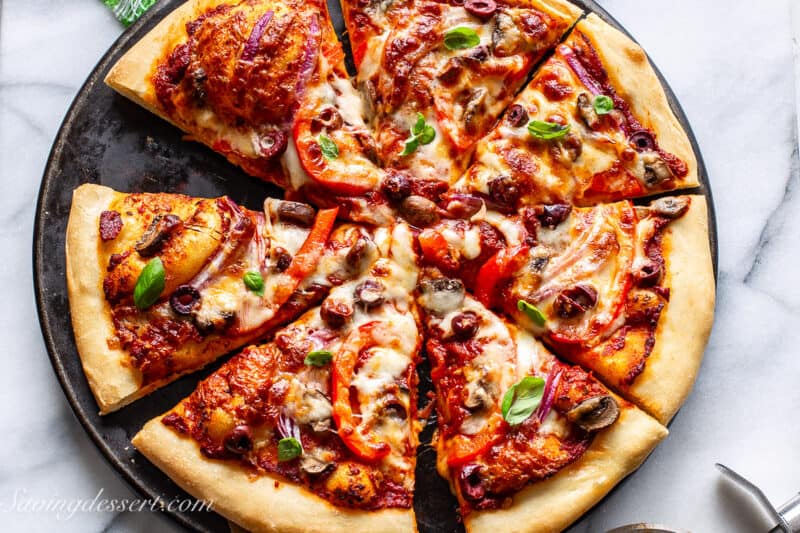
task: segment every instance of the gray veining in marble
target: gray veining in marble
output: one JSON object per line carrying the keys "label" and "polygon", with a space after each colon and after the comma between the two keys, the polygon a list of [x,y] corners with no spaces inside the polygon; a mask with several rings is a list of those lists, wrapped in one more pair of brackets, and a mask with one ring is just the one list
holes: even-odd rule
{"label": "gray veining in marble", "polygon": [[[714,188],[719,223],[720,273],[716,323],[696,389],[671,426],[671,433],[638,473],[572,529],[573,533],[595,532],[637,520],[660,522],[696,532],[748,533],[769,530],[767,520],[719,479],[713,462],[722,461],[758,483],[776,504],[800,490],[800,349],[800,284],[797,280],[800,255],[800,166],[798,148],[800,5],[797,0],[697,1],[643,2],[639,0],[606,0],[601,2],[634,34],[662,70],[686,110],[704,154]],[[122,29],[99,0],[5,0],[0,13],[0,285],[3,289],[0,326],[3,365],[0,374],[0,414],[5,429],[0,440],[0,527],[2,531],[178,531],[166,518],[150,513],[79,512],[67,520],[56,513],[21,511],[25,501],[65,498],[93,499],[101,488],[105,497],[133,497],[133,493],[101,458],[72,415],[48,361],[37,324],[32,288],[30,252],[35,200],[44,163],[62,117],[85,77]]]}

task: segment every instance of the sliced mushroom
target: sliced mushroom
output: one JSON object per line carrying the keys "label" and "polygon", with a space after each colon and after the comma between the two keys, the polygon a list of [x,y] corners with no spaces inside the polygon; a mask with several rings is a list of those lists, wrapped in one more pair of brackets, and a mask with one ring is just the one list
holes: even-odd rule
{"label": "sliced mushroom", "polygon": [[442,315],[450,311],[461,307],[465,296],[465,291],[463,283],[459,279],[443,278],[438,278],[430,280],[426,280],[419,284],[420,296],[419,300],[421,305],[430,311],[438,315]]}
{"label": "sliced mushroom", "polygon": [[474,88],[470,93],[468,100],[464,106],[464,110],[462,116],[466,132],[472,134],[476,133],[482,117],[485,116],[485,103],[488,93],[487,88]]}
{"label": "sliced mushroom", "polygon": [[437,79],[444,85],[449,87],[456,84],[464,70],[464,60],[460,57],[456,56],[449,59],[441,72],[437,75]]}
{"label": "sliced mushroom", "polygon": [[329,469],[334,463],[323,458],[321,453],[313,449],[305,450],[300,460],[299,466],[301,470],[311,475],[318,475]]}
{"label": "sliced mushroom", "polygon": [[575,131],[570,131],[564,138],[550,145],[551,152],[554,158],[565,165],[569,165],[577,159],[582,154],[582,139],[580,134]]}
{"label": "sliced mushroom", "polygon": [[177,216],[172,214],[166,215],[158,215],[153,219],[145,232],[134,247],[141,257],[149,257],[158,253],[163,247],[170,235],[182,225],[181,219]]}
{"label": "sliced mushroom", "polygon": [[310,425],[314,432],[322,432],[327,430],[331,427],[332,405],[326,396],[317,389],[307,385],[303,390],[301,404],[296,407],[294,414],[297,423]]}
{"label": "sliced mushroom", "polygon": [[313,223],[316,215],[315,211],[310,205],[298,202],[284,201],[280,201],[278,205],[277,212],[278,216],[281,221],[289,222],[304,227],[310,227]]}
{"label": "sliced mushroom", "polygon": [[492,387],[482,379],[470,382],[466,385],[467,395],[464,405],[472,411],[478,411],[486,408],[492,405],[495,401],[495,395],[493,394]]}
{"label": "sliced mushroom", "polygon": [[356,287],[354,293],[356,303],[366,309],[370,309],[378,306],[382,304],[384,300],[384,294],[385,287],[381,282],[371,279],[367,279]]}
{"label": "sliced mushroom", "polygon": [[664,197],[666,198],[661,198],[651,203],[650,208],[651,213],[660,216],[671,219],[675,219],[684,215],[687,211],[689,207],[689,199],[686,197]]}
{"label": "sliced mushroom", "polygon": [[671,170],[664,160],[660,156],[657,152],[644,152],[641,157],[644,165],[644,181],[646,185],[651,187],[672,179],[673,175]]}
{"label": "sliced mushroom", "polygon": [[350,270],[354,272],[359,272],[363,270],[366,262],[372,258],[372,253],[375,248],[374,243],[369,239],[363,235],[361,235],[349,250],[345,258],[346,263]]}
{"label": "sliced mushroom", "polygon": [[609,426],[615,422],[619,415],[619,407],[615,399],[608,395],[602,395],[593,397],[585,400],[566,413],[567,419],[581,428],[586,431],[596,431]]}
{"label": "sliced mushroom", "polygon": [[495,24],[492,34],[492,41],[494,49],[494,54],[499,57],[509,56],[519,52],[524,42],[524,36],[510,15],[501,11],[495,15]]}
{"label": "sliced mushroom", "polygon": [[600,123],[600,119],[595,110],[594,109],[592,100],[588,93],[583,92],[578,96],[577,103],[577,109],[579,114],[584,121],[590,128],[595,129]]}

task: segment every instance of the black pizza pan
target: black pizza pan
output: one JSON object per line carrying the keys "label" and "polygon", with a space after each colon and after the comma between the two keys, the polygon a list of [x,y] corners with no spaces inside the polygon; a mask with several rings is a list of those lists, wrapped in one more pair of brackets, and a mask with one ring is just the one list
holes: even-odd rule
{"label": "black pizza pan", "polygon": [[[66,284],[64,244],[72,191],[82,183],[99,183],[123,192],[172,192],[204,197],[227,195],[247,208],[260,209],[265,196],[281,196],[280,189],[251,178],[202,145],[184,140],[182,132],[107,88],[102,81],[109,69],[127,50],[179,4],[182,0],[162,0],[118,39],[104,55],[77,94],[59,130],[46,165],[38,199],[33,240],[34,286],[42,334],[54,369],[74,413],[99,450],[122,477],[144,497],[166,503],[190,497],[132,447],[130,440],[146,421],[166,411],[195,389],[197,382],[218,367],[219,363],[182,379],[114,413],[101,417],[81,367],[71,326]],[[445,482],[436,473],[433,448],[424,444],[419,451],[415,508],[421,533],[464,531],[456,516],[456,505]],[[681,107],[663,77],[658,73],[673,110],[688,134],[697,156],[701,186],[693,192],[707,196],[710,213],[710,242],[716,273],[717,257],[716,221],[708,178],[697,143]],[[185,528],[206,532],[228,532],[228,522],[215,512],[182,511],[165,505],[164,512]],[[576,0],[577,4],[623,31],[622,27],[594,1]],[[339,5],[333,0],[329,2],[336,29],[347,45]],[[421,367],[423,394],[430,383],[426,369]],[[432,430],[430,426],[423,434],[423,442],[429,442]]]}

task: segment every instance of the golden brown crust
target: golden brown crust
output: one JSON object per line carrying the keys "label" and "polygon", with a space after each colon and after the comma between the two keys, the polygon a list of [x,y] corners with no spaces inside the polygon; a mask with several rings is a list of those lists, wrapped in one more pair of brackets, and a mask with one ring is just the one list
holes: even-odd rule
{"label": "golden brown crust", "polygon": [[180,435],[161,423],[161,416],[147,423],[131,441],[137,449],[185,490],[197,498],[213,502],[214,510],[249,531],[290,533],[312,532],[351,533],[357,531],[386,532],[416,532],[416,525],[413,509],[386,509],[378,511],[360,511],[337,507],[296,485],[265,474],[254,478],[236,462],[206,459],[193,439]]}
{"label": "golden brown crust", "polygon": [[633,113],[643,125],[655,132],[659,147],[683,160],[688,165],[688,174],[676,184],[677,188],[687,188],[699,186],[697,163],[690,141],[671,109],[662,85],[643,50],[628,37],[600,19],[596,14],[591,14],[576,25],[576,30],[580,31],[591,40],[605,67],[611,83],[622,98],[628,102]]}
{"label": "golden brown crust", "polygon": [[713,322],[715,295],[715,284],[708,238],[708,216],[705,196],[691,196],[690,208],[684,216],[670,224],[665,231],[663,243],[667,274],[664,283],[670,290],[670,300],[661,317],[656,334],[656,342],[643,371],[628,392],[628,399],[636,403],[664,424],[670,420],[690,393],[699,369]]}
{"label": "golden brown crust", "polygon": [[535,0],[530,2],[530,7],[543,11],[552,16],[568,22],[570,26],[583,14],[583,10],[577,6],[564,0]]}
{"label": "golden brown crust", "polygon": [[464,522],[468,533],[493,533],[501,531],[511,533],[555,533],[563,530],[597,503],[620,481],[639,467],[644,460],[655,447],[668,433],[667,429],[642,411],[620,400],[622,408],[619,419],[610,427],[602,431],[596,436],[588,450],[577,460],[548,479],[530,485],[517,494],[509,508],[489,511],[469,513]]}

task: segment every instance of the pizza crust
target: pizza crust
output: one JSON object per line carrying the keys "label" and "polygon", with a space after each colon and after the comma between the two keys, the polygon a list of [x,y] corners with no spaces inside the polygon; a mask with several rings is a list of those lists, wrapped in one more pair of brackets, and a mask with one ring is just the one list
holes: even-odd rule
{"label": "pizza crust", "polygon": [[308,533],[315,532],[348,533],[359,531],[382,532],[417,532],[413,509],[386,509],[375,511],[362,511],[337,507],[297,485],[266,474],[254,478],[235,461],[211,460],[203,456],[198,445],[193,439],[179,434],[161,423],[161,416],[146,423],[131,441],[139,451],[185,490],[197,498],[213,502],[212,509],[250,532]]}
{"label": "pizza crust", "polygon": [[689,139],[672,111],[661,83],[649,62],[646,53],[628,37],[600,19],[597,15],[592,13],[577,24],[576,28],[589,38],[600,57],[608,74],[611,83],[621,97],[627,101],[633,113],[642,124],[655,132],[659,147],[683,160],[688,165],[688,174],[676,183],[677,188],[689,188],[699,186],[697,162]]}
{"label": "pizza crust", "polygon": [[706,345],[713,324],[715,297],[715,281],[708,239],[708,216],[705,196],[692,195],[690,207],[685,215],[668,225],[663,241],[667,275],[664,284],[670,288],[670,300],[662,313],[656,333],[656,342],[642,372],[627,393],[627,397],[665,424],[671,419],[689,395],[700,367]]}
{"label": "pizza crust", "polygon": [[[535,0],[530,3],[530,7],[546,12],[552,16],[569,22],[569,26],[572,26],[583,13],[583,10],[577,6],[564,0]],[[520,2],[518,7],[525,7],[524,2]]]}
{"label": "pizza crust", "polygon": [[463,520],[468,533],[555,533],[563,530],[589,510],[625,477],[637,469],[659,442],[667,436],[668,430],[647,414],[618,398],[621,408],[620,417],[613,425],[597,434],[588,450],[578,459],[549,478],[529,485],[517,494],[509,508],[496,510],[471,513]]}

